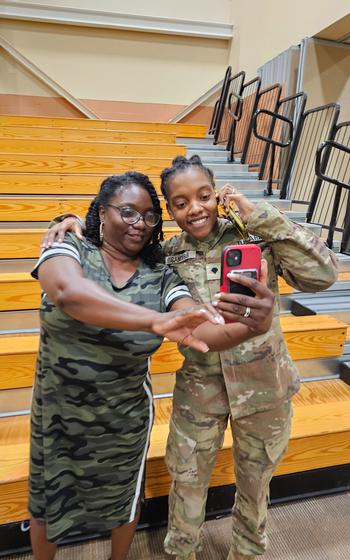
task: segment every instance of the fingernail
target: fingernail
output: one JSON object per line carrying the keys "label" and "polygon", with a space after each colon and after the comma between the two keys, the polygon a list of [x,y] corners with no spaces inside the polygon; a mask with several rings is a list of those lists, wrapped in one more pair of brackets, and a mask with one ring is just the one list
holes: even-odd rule
{"label": "fingernail", "polygon": [[218,305],[218,301],[217,300],[213,300],[212,303],[213,307],[216,307]]}

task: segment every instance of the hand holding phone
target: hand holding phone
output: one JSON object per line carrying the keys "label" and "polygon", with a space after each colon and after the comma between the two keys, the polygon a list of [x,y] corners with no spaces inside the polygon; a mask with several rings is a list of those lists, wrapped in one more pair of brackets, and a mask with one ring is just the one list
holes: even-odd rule
{"label": "hand holding phone", "polygon": [[259,246],[254,244],[248,244],[246,245],[229,245],[223,249],[221,261],[221,273],[220,292],[242,294],[254,297],[255,293],[249,288],[231,280],[228,275],[231,271],[235,274],[242,274],[253,279],[260,280],[261,270],[261,251]]}
{"label": "hand holding phone", "polygon": [[[261,251],[259,246],[251,244],[247,245],[232,245],[224,248],[222,255],[222,260],[220,293],[214,300],[213,304],[223,316],[226,323],[241,322],[248,326],[251,331],[256,334],[263,334],[270,328],[273,316],[275,296],[272,290],[268,288],[267,276],[268,272],[266,260],[261,261]],[[246,278],[242,284],[231,280],[228,276],[230,272],[240,274]],[[257,279],[259,283],[254,285],[254,291],[245,285],[251,281],[247,279]]]}

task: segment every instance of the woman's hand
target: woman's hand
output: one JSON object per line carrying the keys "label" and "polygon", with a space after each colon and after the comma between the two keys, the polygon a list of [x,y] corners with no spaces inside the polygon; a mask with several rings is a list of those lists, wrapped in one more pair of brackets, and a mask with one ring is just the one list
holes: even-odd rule
{"label": "woman's hand", "polygon": [[216,325],[224,325],[224,320],[211,305],[202,305],[188,308],[183,308],[177,311],[173,311],[168,313],[159,314],[153,322],[152,327],[152,331],[158,334],[166,337],[170,340],[183,344],[201,352],[207,352],[209,349],[208,345],[193,334],[193,331],[200,325],[208,321]]}
{"label": "woman's hand", "polygon": [[41,248],[45,249],[51,246],[55,242],[62,243],[65,235],[67,231],[71,231],[79,239],[83,239],[83,228],[81,220],[75,216],[69,216],[61,222],[54,225],[49,229],[48,229],[43,238],[41,244]]}
{"label": "woman's hand", "polygon": [[229,184],[225,184],[219,191],[219,201],[227,208],[229,207],[231,202],[234,202],[238,209],[240,217],[245,224],[248,220],[256,205],[253,203],[241,193],[239,193],[235,187]]}
{"label": "woman's hand", "polygon": [[256,296],[252,297],[240,294],[226,293],[222,293],[216,294],[213,305],[228,322],[239,322],[248,326],[251,331],[257,335],[266,333],[269,329],[272,323],[275,295],[267,286],[267,264],[266,260],[262,259],[261,264],[261,276],[260,281],[252,279],[240,274],[229,273],[229,278],[234,281],[248,287],[255,292]]}

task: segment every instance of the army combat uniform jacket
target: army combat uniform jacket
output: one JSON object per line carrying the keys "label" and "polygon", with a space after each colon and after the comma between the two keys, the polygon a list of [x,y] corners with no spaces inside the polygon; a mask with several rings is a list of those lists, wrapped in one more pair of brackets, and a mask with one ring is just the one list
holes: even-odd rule
{"label": "army combat uniform jacket", "polygon": [[[292,397],[299,387],[298,373],[289,355],[279,321],[280,303],[276,297],[272,327],[266,334],[258,336],[231,349],[220,353],[212,352],[203,354],[186,347],[179,348],[185,358],[182,368],[178,371],[173,401],[214,415],[229,410],[233,419],[277,407],[283,401]],[[258,242],[262,250],[262,257],[268,261],[268,285],[273,292],[278,294],[278,275],[282,276],[288,284],[301,291],[314,292],[325,289],[336,281],[337,271],[335,256],[318,237],[302,226],[292,222],[267,202],[258,203],[247,224],[247,231],[262,240]],[[188,286],[195,301],[209,303],[219,290],[222,248],[227,245],[240,243],[241,239],[234,225],[220,218],[215,229],[205,240],[195,240],[185,232],[166,241],[164,245],[166,263],[175,269]]]}

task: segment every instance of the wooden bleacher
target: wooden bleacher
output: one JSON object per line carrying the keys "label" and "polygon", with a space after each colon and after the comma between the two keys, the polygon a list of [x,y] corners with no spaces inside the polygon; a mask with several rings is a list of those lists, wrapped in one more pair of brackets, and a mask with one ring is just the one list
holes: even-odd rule
{"label": "wooden bleacher", "polygon": [[[133,169],[150,174],[159,192],[159,173],[177,153],[185,153],[185,147],[175,144],[175,138],[204,137],[205,128],[197,125],[178,125],[52,118],[0,116],[0,260],[0,391],[0,406],[20,393],[27,404],[33,377],[38,339],[38,325],[37,312],[40,290],[38,283],[31,278],[29,272],[38,253],[43,230],[50,219],[59,212],[75,212],[83,214],[105,175]],[[295,400],[295,412],[292,436],[288,452],[275,475],[288,475],[350,463],[350,388],[339,379],[305,382]],[[28,475],[29,416],[25,409],[19,414],[0,417],[0,525],[19,522],[29,518],[26,507]],[[174,381],[174,373],[182,361],[174,343],[165,341],[152,360],[152,377],[156,399],[156,415],[148,458],[146,498],[150,499],[168,495],[169,479],[164,461],[165,446],[172,399],[161,395],[171,392]],[[294,362],[341,356],[347,337],[347,325],[329,315],[299,317],[281,316],[283,331]],[[213,488],[234,483],[231,452],[231,436],[228,430],[210,483]],[[179,230],[176,226],[167,223],[164,233],[169,237]],[[280,280],[281,292],[287,296],[294,290]]]}

